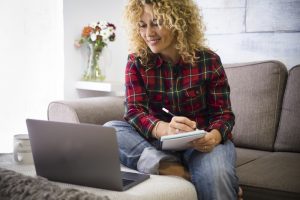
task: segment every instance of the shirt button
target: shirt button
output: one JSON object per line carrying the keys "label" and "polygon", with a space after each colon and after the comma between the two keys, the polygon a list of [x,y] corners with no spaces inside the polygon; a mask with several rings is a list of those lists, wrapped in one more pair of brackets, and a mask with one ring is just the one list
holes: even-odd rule
{"label": "shirt button", "polygon": [[194,92],[198,95],[199,94],[199,90],[197,90]]}

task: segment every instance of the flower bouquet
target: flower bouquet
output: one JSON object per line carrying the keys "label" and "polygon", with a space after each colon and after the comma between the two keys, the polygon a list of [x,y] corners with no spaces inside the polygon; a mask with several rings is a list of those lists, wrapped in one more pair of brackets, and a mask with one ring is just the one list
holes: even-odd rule
{"label": "flower bouquet", "polygon": [[84,27],[82,31],[81,37],[80,39],[75,41],[75,46],[79,48],[80,47],[84,44],[88,46],[89,52],[89,59],[87,67],[82,78],[82,80],[87,81],[102,81],[105,79],[105,75],[102,71],[99,65],[99,61],[100,55],[104,47],[110,42],[114,41],[115,39],[115,33],[116,27],[112,24],[105,21],[98,21],[100,22],[89,24],[88,26]]}

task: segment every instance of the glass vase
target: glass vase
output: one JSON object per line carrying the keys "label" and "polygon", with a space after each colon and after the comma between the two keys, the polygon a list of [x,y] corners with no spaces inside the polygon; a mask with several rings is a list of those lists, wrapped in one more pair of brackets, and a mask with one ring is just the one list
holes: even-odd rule
{"label": "glass vase", "polygon": [[97,50],[95,49],[93,44],[88,44],[88,49],[89,57],[87,67],[83,75],[82,80],[85,81],[96,81],[100,82],[105,80],[105,70],[104,66],[100,66],[100,61],[102,49],[101,50]]}

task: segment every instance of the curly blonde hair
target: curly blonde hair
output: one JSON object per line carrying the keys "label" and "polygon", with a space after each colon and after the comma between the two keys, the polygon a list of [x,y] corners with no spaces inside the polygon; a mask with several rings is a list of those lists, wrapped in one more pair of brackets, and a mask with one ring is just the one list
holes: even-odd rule
{"label": "curly blonde hair", "polygon": [[140,58],[143,64],[147,64],[153,54],[144,41],[140,34],[138,23],[140,20],[143,13],[143,8],[145,4],[151,4],[153,7],[153,12],[158,22],[162,22],[161,26],[164,26],[170,29],[175,34],[176,44],[175,46],[184,62],[193,63],[198,59],[196,52],[200,50],[205,50],[209,48],[205,44],[205,39],[204,35],[205,27],[202,21],[202,15],[200,14],[200,10],[193,0],[129,0],[129,1],[125,9],[124,17],[129,31],[130,50]]}

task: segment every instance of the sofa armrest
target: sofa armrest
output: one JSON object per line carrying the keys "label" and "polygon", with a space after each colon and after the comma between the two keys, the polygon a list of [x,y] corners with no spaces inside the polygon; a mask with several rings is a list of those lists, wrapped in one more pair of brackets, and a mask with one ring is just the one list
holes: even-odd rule
{"label": "sofa armrest", "polygon": [[48,107],[48,120],[53,121],[57,121],[75,123],[84,123],[103,124],[108,121],[113,120],[123,120],[124,110],[124,97],[115,97],[108,96],[104,97],[82,98],[81,99],[56,101],[50,103]]}

